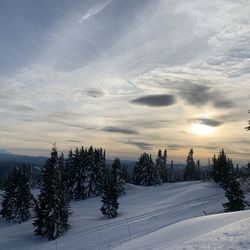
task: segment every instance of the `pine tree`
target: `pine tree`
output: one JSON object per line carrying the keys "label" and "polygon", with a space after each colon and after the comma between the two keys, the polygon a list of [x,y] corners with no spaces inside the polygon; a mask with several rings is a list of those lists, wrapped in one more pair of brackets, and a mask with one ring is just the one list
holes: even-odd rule
{"label": "pine tree", "polygon": [[36,218],[33,224],[36,228],[35,230],[35,234],[44,237],[48,238],[50,240],[56,239],[69,229],[68,219],[69,215],[69,203],[67,195],[66,188],[62,179],[60,170],[59,166],[58,153],[55,145],[52,149],[51,156],[47,161],[42,173],[41,194],[40,192],[35,210]]}
{"label": "pine tree", "polygon": [[224,186],[225,194],[225,195],[228,199],[228,202],[224,203],[223,206],[225,208],[225,212],[236,211],[244,210],[247,204],[246,200],[245,202],[245,197],[241,188],[240,182],[239,182],[234,174],[230,174],[228,180],[227,185]]}
{"label": "pine tree", "polygon": [[103,189],[103,193],[101,198],[102,204],[101,210],[104,216],[106,216],[109,218],[113,218],[117,216],[117,211],[119,206],[118,199],[118,192],[116,186],[116,182],[117,176],[113,175],[112,177],[111,174],[107,171],[106,170],[104,181]]}
{"label": "pine tree", "polygon": [[11,222],[21,223],[25,221],[30,217],[30,213],[31,201],[32,197],[30,189],[30,182],[31,172],[29,166],[23,165],[24,166],[17,167],[10,173],[8,179],[5,191],[4,195],[3,193],[2,209],[0,213],[5,220]]}

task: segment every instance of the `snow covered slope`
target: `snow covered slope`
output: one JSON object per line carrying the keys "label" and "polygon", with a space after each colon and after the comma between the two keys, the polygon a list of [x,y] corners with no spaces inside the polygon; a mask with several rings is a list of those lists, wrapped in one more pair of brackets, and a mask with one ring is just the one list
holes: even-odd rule
{"label": "snow covered slope", "polygon": [[205,216],[182,221],[166,227],[144,236],[133,239],[115,248],[116,250],[120,249],[125,250],[141,249],[145,250],[158,249],[156,250],[170,249],[175,250],[186,249],[184,250],[193,249],[250,249],[250,211],[242,211],[244,212],[227,213]]}
{"label": "snow covered slope", "polygon": [[[216,229],[247,217],[250,215],[248,211],[240,213],[215,215],[209,216],[204,214],[214,214],[223,211],[222,204],[225,200],[223,190],[214,183],[190,182],[167,184],[155,187],[140,187],[132,185],[127,185],[127,195],[119,199],[120,205],[118,217],[110,220],[103,218],[99,209],[101,205],[99,197],[72,203],[72,210],[73,214],[70,218],[71,230],[58,240],[51,242],[37,238],[33,233],[32,220],[20,225],[6,223],[0,218],[0,249],[15,249],[19,250],[42,249],[57,249],[59,250],[70,249],[74,250],[83,249],[89,250],[94,249],[106,249],[110,248],[123,249],[168,249],[168,247],[178,247],[174,249],[183,249],[184,243],[194,237],[206,234]],[[192,243],[188,242],[187,244],[202,244],[206,245],[205,238],[201,237]]]}

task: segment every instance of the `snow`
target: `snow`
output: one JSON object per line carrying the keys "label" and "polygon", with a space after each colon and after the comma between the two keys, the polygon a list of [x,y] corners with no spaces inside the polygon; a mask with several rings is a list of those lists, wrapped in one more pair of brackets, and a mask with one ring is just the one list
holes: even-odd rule
{"label": "snow", "polygon": [[[93,198],[77,202],[71,202],[72,214],[69,221],[71,228],[67,233],[57,240],[53,241],[48,241],[37,237],[33,234],[32,219],[20,225],[6,223],[0,218],[0,249],[17,250],[46,249],[50,250],[54,249],[63,250],[69,249],[80,250],[84,249],[88,250],[95,249],[143,249],[231,249],[226,247],[228,236],[235,243],[229,245],[234,249],[242,249],[246,246],[250,249],[247,239],[249,239],[250,225],[249,221],[250,211],[246,211],[234,213],[223,213],[223,208],[221,204],[225,202],[224,191],[218,185],[208,182],[185,182],[181,183],[171,183],[153,187],[147,187],[135,186],[130,184],[126,186],[127,195],[119,198],[120,206],[118,212],[118,217],[110,220],[103,217],[100,210],[101,205],[100,197]],[[215,247],[209,248],[210,244]],[[236,228],[237,232],[233,229]]]}
{"label": "snow", "polygon": [[[249,221],[250,211],[242,211],[244,212],[226,213],[213,215],[200,217],[182,221],[143,236],[129,241],[115,248],[116,250],[120,249],[125,250],[142,249],[146,250],[161,249],[171,249],[173,250],[184,249],[241,249],[239,244],[244,245],[248,244],[248,249],[250,248],[249,244],[250,240],[244,241],[244,237],[249,238],[250,234],[249,227]],[[228,235],[240,238],[239,239],[238,242],[234,242],[234,238],[232,237],[230,242]],[[235,248],[230,247],[232,242],[238,247]],[[245,232],[240,230],[245,227]],[[240,240],[243,236],[243,240]]]}

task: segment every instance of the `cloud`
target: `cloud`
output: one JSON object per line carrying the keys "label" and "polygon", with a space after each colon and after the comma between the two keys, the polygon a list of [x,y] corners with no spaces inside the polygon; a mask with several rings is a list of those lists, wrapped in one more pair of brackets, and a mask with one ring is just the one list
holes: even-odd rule
{"label": "cloud", "polygon": [[152,148],[152,144],[147,143],[143,142],[135,142],[131,141],[133,142],[124,142],[124,144],[126,144],[133,145],[137,147],[141,150],[151,150]]}
{"label": "cloud", "polygon": [[103,90],[93,89],[89,89],[84,92],[89,96],[93,97],[94,98],[104,97],[106,94]]}
{"label": "cloud", "polygon": [[160,95],[149,95],[141,97],[131,100],[131,104],[132,103],[140,105],[144,105],[152,107],[156,107],[169,106],[173,105],[175,103],[175,99],[173,95],[162,94]]}
{"label": "cloud", "polygon": [[195,84],[191,82],[189,82],[182,86],[180,87],[179,94],[188,104],[196,106],[205,105],[212,103],[213,106],[217,108],[228,108],[233,106],[234,102],[223,97],[223,93],[218,89],[217,90],[213,90],[210,86],[205,85]]}
{"label": "cloud", "polygon": [[81,142],[83,141],[70,139],[65,141],[69,142],[78,143],[83,143]]}
{"label": "cloud", "polygon": [[112,0],[110,0],[97,4],[89,9],[81,18],[78,22],[81,23],[85,20],[91,17],[96,15],[101,12],[105,7],[106,9],[106,6],[110,4]]}
{"label": "cloud", "polygon": [[222,123],[223,125],[223,122],[216,120],[211,119],[199,118],[201,119],[196,119],[195,122],[199,123],[213,127],[217,127],[221,125]]}
{"label": "cloud", "polygon": [[134,135],[139,133],[135,130],[122,128],[112,127],[104,127],[102,130],[107,132],[116,133],[129,134]]}

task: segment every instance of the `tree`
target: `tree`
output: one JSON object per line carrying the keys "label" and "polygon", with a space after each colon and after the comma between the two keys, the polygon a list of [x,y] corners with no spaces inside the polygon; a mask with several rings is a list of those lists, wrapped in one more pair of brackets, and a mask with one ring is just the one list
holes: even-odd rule
{"label": "tree", "polygon": [[81,148],[80,152],[79,150],[77,147],[73,156],[73,171],[74,175],[73,180],[73,198],[74,200],[78,200],[85,199],[86,195],[86,177],[85,173],[86,163],[86,159],[85,152],[83,148]]}
{"label": "tree", "polygon": [[116,181],[116,185],[117,191],[119,196],[125,194],[125,185],[126,183],[124,173],[122,169],[122,168],[121,164],[120,159],[116,158],[113,163],[111,169],[111,175],[114,179],[115,183]]}
{"label": "tree", "polygon": [[196,178],[197,180],[201,180],[201,173],[200,166],[200,162],[201,161],[197,160],[196,167]]}
{"label": "tree", "polygon": [[193,149],[191,149],[187,157],[187,162],[184,174],[184,181],[192,181],[197,180],[197,173],[195,163],[193,157]]}
{"label": "tree", "polygon": [[171,160],[171,162],[169,170],[168,178],[168,182],[172,183],[176,181],[175,177],[174,168],[173,160]]}
{"label": "tree", "polygon": [[104,216],[106,216],[109,218],[113,218],[117,216],[117,211],[119,206],[118,199],[118,192],[116,186],[116,180],[117,176],[115,175],[112,176],[106,169],[105,173],[103,189],[103,193],[101,198],[102,204],[101,210]]}
{"label": "tree", "polygon": [[230,174],[227,185],[224,186],[225,194],[228,200],[228,202],[224,203],[223,206],[225,208],[225,212],[236,211],[244,210],[247,204],[246,200],[245,202],[245,197],[241,188],[241,185],[234,174]]}
{"label": "tree", "polygon": [[228,158],[227,157],[226,152],[225,154],[224,149],[222,149],[217,158],[214,154],[214,156],[212,160],[212,174],[214,181],[219,183],[223,186],[224,184],[225,186],[228,181],[229,177],[234,171],[232,160]]}
{"label": "tree", "polygon": [[3,195],[2,207],[1,214],[3,218],[7,221],[11,222],[21,223],[27,220],[30,216],[30,211],[32,195],[30,189],[30,182],[31,174],[30,167],[26,165],[21,166],[17,167],[9,174],[5,192]]}
{"label": "tree", "polygon": [[50,240],[56,239],[69,229],[68,218],[70,213],[69,210],[69,202],[64,182],[62,180],[62,176],[60,171],[58,155],[57,149],[55,145],[52,149],[51,156],[47,161],[42,173],[41,193],[40,193],[35,209],[36,218],[33,224],[36,228],[35,230],[35,234],[44,237],[48,238]]}
{"label": "tree", "polygon": [[156,185],[155,174],[155,169],[153,161],[151,155],[149,155],[146,153],[145,152],[142,156],[143,161],[142,162],[142,170],[140,184],[145,186],[149,186]]}

